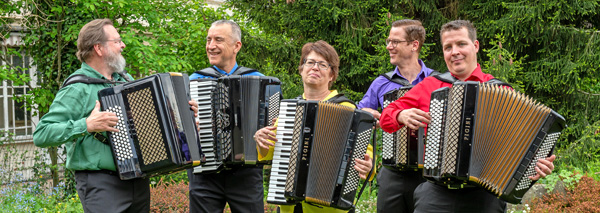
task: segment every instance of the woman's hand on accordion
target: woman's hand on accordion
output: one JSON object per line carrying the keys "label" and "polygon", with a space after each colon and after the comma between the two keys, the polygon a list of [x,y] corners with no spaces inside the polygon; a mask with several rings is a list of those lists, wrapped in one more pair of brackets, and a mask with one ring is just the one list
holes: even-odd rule
{"label": "woman's hand on accordion", "polygon": [[118,132],[118,129],[114,128],[119,120],[115,113],[109,112],[104,112],[100,111],[100,105],[99,101],[96,101],[96,105],[90,114],[86,119],[86,125],[87,131],[91,133],[94,132],[101,132],[105,131]]}
{"label": "woman's hand on accordion", "polygon": [[255,133],[254,138],[258,146],[262,149],[264,149],[268,150],[269,146],[273,146],[275,145],[272,141],[276,142],[277,141],[275,133],[272,131],[277,130],[275,126],[268,126],[261,129],[260,129]]}
{"label": "woman's hand on accordion", "polygon": [[371,171],[372,167],[372,162],[371,157],[367,154],[364,155],[364,160],[359,159],[355,159],[355,164],[354,168],[359,172],[359,177],[362,179],[366,179],[367,176],[370,171]]}
{"label": "woman's hand on accordion", "polygon": [[398,122],[399,123],[403,124],[409,128],[414,130],[418,130],[420,126],[421,127],[426,127],[426,124],[429,124],[431,119],[429,112],[425,112],[420,109],[414,108],[410,108],[412,109],[406,109],[401,111],[396,118]]}
{"label": "woman's hand on accordion", "polygon": [[536,164],[535,171],[538,173],[534,176],[528,177],[532,180],[537,180],[541,178],[543,178],[552,173],[552,171],[554,168],[553,162],[557,156],[553,155],[549,157],[544,159],[539,159],[537,163]]}

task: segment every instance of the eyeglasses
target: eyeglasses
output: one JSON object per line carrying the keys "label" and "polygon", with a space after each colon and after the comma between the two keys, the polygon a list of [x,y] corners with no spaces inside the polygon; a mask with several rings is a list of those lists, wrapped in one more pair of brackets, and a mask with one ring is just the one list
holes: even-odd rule
{"label": "eyeglasses", "polygon": [[307,68],[311,68],[314,67],[315,64],[317,64],[319,69],[322,70],[326,70],[328,69],[330,65],[325,61],[321,61],[317,62],[313,60],[308,60],[302,65]]}
{"label": "eyeglasses", "polygon": [[115,42],[115,44],[122,44],[123,42],[121,38],[117,39],[105,40],[105,42],[110,42],[108,41],[112,42]]}
{"label": "eyeglasses", "polygon": [[398,40],[386,39],[385,42],[386,46],[389,46],[391,42],[393,48],[396,48],[397,45],[402,42],[411,42],[407,40]]}

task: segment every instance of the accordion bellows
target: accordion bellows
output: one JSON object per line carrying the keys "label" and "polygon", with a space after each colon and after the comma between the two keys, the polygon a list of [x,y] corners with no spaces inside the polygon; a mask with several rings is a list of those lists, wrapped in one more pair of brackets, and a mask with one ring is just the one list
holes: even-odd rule
{"label": "accordion bellows", "polygon": [[115,113],[119,119],[116,127],[120,132],[108,132],[109,141],[115,162],[120,178],[124,180],[155,175],[177,171],[194,166],[199,165],[205,161],[200,145],[193,113],[188,103],[189,99],[189,81],[186,74],[176,73],[160,73],[141,79],[101,90],[98,94],[102,110]]}
{"label": "accordion bellows", "polygon": [[[351,209],[359,182],[358,171],[354,170],[355,159],[363,159],[372,135],[374,120],[373,116],[366,112],[337,104],[325,102],[289,100],[284,100],[280,112],[280,125],[288,128],[278,128],[278,142],[275,147],[269,192],[267,198],[267,202],[281,204],[292,204],[304,200],[308,202],[340,209]],[[289,108],[295,106],[295,113],[290,113]],[[289,146],[289,151],[283,150]]]}
{"label": "accordion bellows", "polygon": [[561,131],[565,126],[564,118],[549,108],[525,95],[510,89],[491,84],[474,82],[459,82],[454,84],[452,88],[445,87],[434,91],[431,96],[430,111],[432,118],[428,128],[424,165],[424,177],[428,179],[454,187],[459,187],[466,184],[480,186],[502,199],[512,203],[519,203],[524,193],[535,183],[528,178],[536,173],[534,169],[537,160],[550,156]]}

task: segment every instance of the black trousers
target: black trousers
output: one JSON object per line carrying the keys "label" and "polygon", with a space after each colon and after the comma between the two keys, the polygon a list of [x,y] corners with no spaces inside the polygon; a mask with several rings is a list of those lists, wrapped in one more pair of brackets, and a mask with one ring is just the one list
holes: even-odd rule
{"label": "black trousers", "polygon": [[395,171],[384,167],[378,174],[377,181],[379,188],[377,199],[377,212],[381,213],[394,212],[413,212],[414,208],[413,194],[416,187],[426,180],[422,177],[422,170],[416,171]]}
{"label": "black trousers", "polygon": [[121,180],[116,173],[96,171],[75,171],[76,188],[85,213],[106,212],[130,212],[134,213],[150,211],[150,190],[148,178],[140,178],[129,180]]}
{"label": "black trousers", "polygon": [[416,188],[414,196],[415,202],[415,212],[457,212],[464,213],[471,212],[475,213],[484,212],[504,212],[506,208],[506,202],[498,199],[497,197],[481,188],[448,189],[447,187],[438,185],[428,182],[424,182]]}
{"label": "black trousers", "polygon": [[190,212],[194,213],[199,212],[218,213],[222,213],[227,202],[232,212],[248,212],[252,213],[259,212],[264,212],[264,206],[263,197],[264,199],[262,166],[260,167],[239,167],[229,170],[225,170],[218,173],[206,174],[194,174],[192,169],[188,169],[189,187]]}

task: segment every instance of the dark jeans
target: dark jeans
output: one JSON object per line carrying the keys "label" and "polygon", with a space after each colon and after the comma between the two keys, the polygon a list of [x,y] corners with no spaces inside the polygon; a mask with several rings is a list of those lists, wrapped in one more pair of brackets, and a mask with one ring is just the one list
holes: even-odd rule
{"label": "dark jeans", "polygon": [[422,176],[422,170],[416,171],[395,171],[384,167],[378,174],[377,181],[379,188],[377,199],[377,212],[381,213],[394,212],[413,212],[414,206],[413,195],[414,189],[426,180]]}
{"label": "dark jeans", "polygon": [[129,180],[121,180],[116,173],[108,174],[108,172],[88,171],[75,171],[76,188],[83,207],[84,211],[93,213],[98,212],[130,212],[134,213],[150,211],[150,190],[148,178],[140,178]]}
{"label": "dark jeans", "polygon": [[188,169],[189,187],[190,212],[194,213],[199,212],[218,213],[222,213],[227,202],[232,212],[264,212],[264,204],[263,200],[264,196],[263,185],[262,165],[261,167],[239,167],[234,169],[222,171],[218,173],[206,174],[194,174],[192,169]]}
{"label": "dark jeans", "polygon": [[429,182],[425,182],[418,186],[414,193],[415,205],[415,212],[467,212],[504,212],[506,208],[506,202],[498,199],[497,197],[481,188],[448,189],[447,187],[438,185]]}

